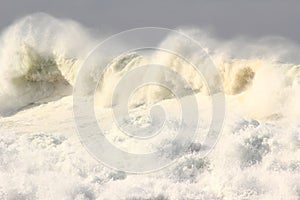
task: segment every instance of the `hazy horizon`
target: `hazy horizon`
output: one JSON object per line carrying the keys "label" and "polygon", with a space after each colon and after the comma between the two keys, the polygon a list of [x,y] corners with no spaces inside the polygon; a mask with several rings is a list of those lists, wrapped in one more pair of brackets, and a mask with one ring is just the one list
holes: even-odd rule
{"label": "hazy horizon", "polygon": [[231,0],[227,1],[214,0],[212,1],[203,0],[197,1],[193,0],[188,2],[179,0],[153,1],[118,1],[114,0],[105,2],[91,0],[85,1],[81,0],[49,1],[39,1],[31,0],[19,1],[13,0],[2,2],[0,9],[0,29],[1,31],[15,20],[37,12],[44,12],[59,18],[68,18],[77,21],[85,26],[107,33],[115,33],[133,28],[149,26],[172,28],[187,26],[197,27],[206,30],[212,30],[218,37],[226,39],[235,38],[239,36],[245,36],[257,38],[268,36],[280,36],[300,43],[299,12],[300,2],[295,0],[281,1],[282,0],[244,1]]}

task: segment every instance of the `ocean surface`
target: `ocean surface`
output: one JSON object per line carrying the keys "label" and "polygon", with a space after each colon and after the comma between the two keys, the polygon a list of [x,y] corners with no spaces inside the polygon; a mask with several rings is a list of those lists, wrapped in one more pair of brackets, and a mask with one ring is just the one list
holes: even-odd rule
{"label": "ocean surface", "polygon": [[[240,199],[300,199],[300,52],[300,48],[292,42],[280,37],[269,37],[257,39],[241,37],[227,41],[216,38],[211,34],[195,28],[178,28],[178,32],[185,34],[201,44],[207,56],[187,44],[175,34],[171,34],[161,40],[159,47],[171,49],[178,54],[187,55],[192,63],[205,66],[211,59],[219,74],[204,67],[207,81],[188,62],[174,54],[156,50],[144,52],[134,51],[125,53],[114,59],[107,66],[102,66],[100,61],[109,55],[97,54],[97,60],[92,60],[94,73],[85,74],[84,83],[76,89],[76,83],[81,72],[81,68],[91,50],[106,37],[71,20],[55,18],[46,14],[40,13],[27,16],[18,20],[2,32],[0,40],[0,199]],[[198,111],[199,117],[195,137],[190,148],[180,154],[172,164],[155,171],[138,174],[101,163],[86,149],[82,138],[78,133],[78,118],[81,126],[91,127],[90,116],[83,112],[74,116],[74,90],[79,91],[82,98],[94,96],[95,118],[103,128],[103,132],[108,141],[116,147],[131,153],[145,153],[155,151],[170,144],[183,125],[187,131],[194,130],[193,124],[180,122],[180,114],[184,113],[178,104],[178,95],[185,100],[195,98],[198,104],[192,108]],[[149,117],[149,108],[159,105],[167,115],[158,137],[152,137],[148,140],[140,140],[124,134],[112,114],[124,101],[122,91],[150,77],[156,82],[169,84],[167,89],[158,85],[145,85],[137,89],[130,99],[125,99],[130,111],[128,115],[116,113],[122,121],[124,127],[136,126],[157,128],[162,124]],[[213,113],[212,96],[221,91],[225,98],[225,114],[222,118],[222,127],[215,145],[206,157],[201,153],[205,148],[203,141],[211,123],[214,114],[222,116],[221,112]],[[142,65],[154,62],[160,65],[168,66],[185,80],[184,84],[164,70],[145,71],[115,93],[113,89],[125,74],[135,70]],[[111,48],[129,45],[125,42],[115,43]],[[146,136],[151,134],[151,128],[142,131]],[[164,155],[169,157],[177,157],[173,151]],[[153,158],[153,164],[161,158]],[[111,154],[104,150],[103,154]],[[97,70],[104,67],[104,71]]]}

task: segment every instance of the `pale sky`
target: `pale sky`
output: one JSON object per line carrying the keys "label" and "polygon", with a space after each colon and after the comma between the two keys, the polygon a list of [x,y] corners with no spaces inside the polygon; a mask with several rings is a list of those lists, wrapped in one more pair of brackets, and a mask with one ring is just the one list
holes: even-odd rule
{"label": "pale sky", "polygon": [[37,12],[45,12],[56,17],[73,19],[88,27],[98,29],[104,32],[117,32],[132,28],[147,26],[154,26],[170,28],[175,28],[181,26],[194,26],[200,28],[213,30],[220,38],[231,38],[242,35],[253,37],[260,37],[272,35],[281,36],[300,43],[300,1],[296,0],[210,0],[160,0],[156,1],[150,0],[122,0],[118,1],[114,0],[105,1],[87,0],[51,0],[47,1],[41,0],[1,0],[0,13],[0,29],[2,30],[16,19],[29,14]]}

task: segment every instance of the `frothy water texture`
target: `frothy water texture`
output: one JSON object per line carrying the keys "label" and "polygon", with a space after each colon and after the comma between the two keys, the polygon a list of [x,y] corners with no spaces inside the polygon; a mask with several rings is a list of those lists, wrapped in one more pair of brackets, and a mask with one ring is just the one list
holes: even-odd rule
{"label": "frothy water texture", "polygon": [[[136,175],[110,169],[97,162],[82,146],[76,132],[72,111],[72,91],[82,63],[91,49],[105,38],[73,21],[57,19],[45,14],[34,14],[18,20],[2,33],[0,44],[0,178],[0,199],[195,199],[300,199],[300,104],[300,70],[299,47],[291,42],[279,37],[271,37],[259,39],[240,38],[229,41],[219,40],[200,30],[193,28],[179,28],[178,31],[188,35],[200,43],[211,57],[220,73],[226,98],[226,117],[223,130],[218,143],[210,154],[204,158],[200,156],[201,147],[201,135],[187,152],[172,165],[154,173]],[[149,106],[156,104],[162,105],[169,110],[170,118],[166,121],[163,131],[164,135],[159,141],[154,139],[148,144],[144,140],[140,143],[124,136],[112,122],[110,103],[114,85],[123,75],[136,67],[155,61],[162,65],[169,66],[186,80],[195,92],[199,103],[200,120],[199,132],[208,130],[211,105],[209,94],[214,93],[214,88],[208,89],[204,81],[189,64],[177,56],[160,51],[146,53],[138,52],[129,52],[112,60],[101,78],[96,67],[102,63],[95,63],[95,73],[88,75],[83,88],[79,88],[83,95],[92,93],[90,85],[100,82],[95,95],[96,99],[95,106],[98,121],[106,127],[106,137],[119,148],[132,152],[139,150],[143,152],[151,151],[169,143],[177,126],[178,105],[171,92],[158,86],[147,86],[139,88],[130,100],[129,106],[132,110],[130,117],[124,123],[134,123],[140,126],[146,126],[152,120],[147,118]],[[193,63],[205,65],[207,58],[181,41],[174,35],[170,35],[161,41],[161,46],[170,48],[183,55],[190,55]],[[152,74],[158,81],[163,80],[177,89],[178,83],[167,74],[159,71]],[[220,85],[212,72],[209,80],[217,89]],[[187,98],[191,95],[182,85],[179,93]],[[116,106],[123,99],[115,100]],[[146,77],[135,77],[140,80]],[[209,75],[210,69],[205,69]]]}

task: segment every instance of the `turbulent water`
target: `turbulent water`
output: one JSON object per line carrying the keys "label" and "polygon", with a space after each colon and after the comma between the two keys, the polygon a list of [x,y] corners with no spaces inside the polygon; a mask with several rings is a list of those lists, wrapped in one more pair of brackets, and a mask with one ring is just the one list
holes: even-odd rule
{"label": "turbulent water", "polygon": [[[187,152],[172,165],[160,171],[144,175],[135,175],[109,169],[99,163],[83,148],[75,131],[72,109],[72,92],[81,66],[90,50],[104,38],[73,21],[56,19],[45,14],[35,14],[18,20],[2,33],[0,44],[0,128],[0,198],[5,199],[113,199],[119,198],[141,199],[300,199],[300,193],[300,104],[298,100],[300,96],[300,63],[298,46],[282,38],[272,37],[257,40],[244,38],[228,41],[219,40],[197,29],[186,28],[177,30],[188,35],[201,44],[215,64],[221,77],[226,99],[226,117],[223,130],[215,149],[205,158],[201,157],[196,147]],[[209,89],[193,67],[177,56],[160,51],[147,53],[129,52],[111,61],[101,77],[97,70],[100,63],[95,62],[95,73],[87,75],[86,87],[81,88],[84,95],[93,92],[90,86],[100,81],[96,92],[97,102],[96,107],[103,109],[97,115],[107,127],[107,137],[118,146],[129,151],[153,149],[144,143],[138,144],[134,141],[126,139],[117,127],[113,126],[109,108],[114,85],[122,76],[134,68],[154,61],[162,65],[170,66],[184,78],[193,89],[200,103],[200,131],[210,127],[205,117],[210,116],[211,107],[208,95],[214,92],[214,88]],[[133,111],[133,122],[141,126],[148,123],[144,108],[155,103],[161,104],[175,112],[178,108],[173,95],[166,89],[155,86],[147,86],[138,90],[129,103]],[[169,47],[182,55],[189,54],[193,63],[199,65],[207,63],[206,58],[173,35],[169,35],[161,41],[161,47]],[[183,96],[189,96],[185,85],[180,85],[167,74],[158,71],[153,75],[157,81],[169,82]],[[175,120],[168,120],[164,133],[171,135],[178,125]],[[219,83],[212,72],[209,81],[215,87],[219,87]],[[153,145],[162,145],[154,140]],[[106,56],[99,54],[99,59]],[[135,77],[140,80],[146,77]]]}

